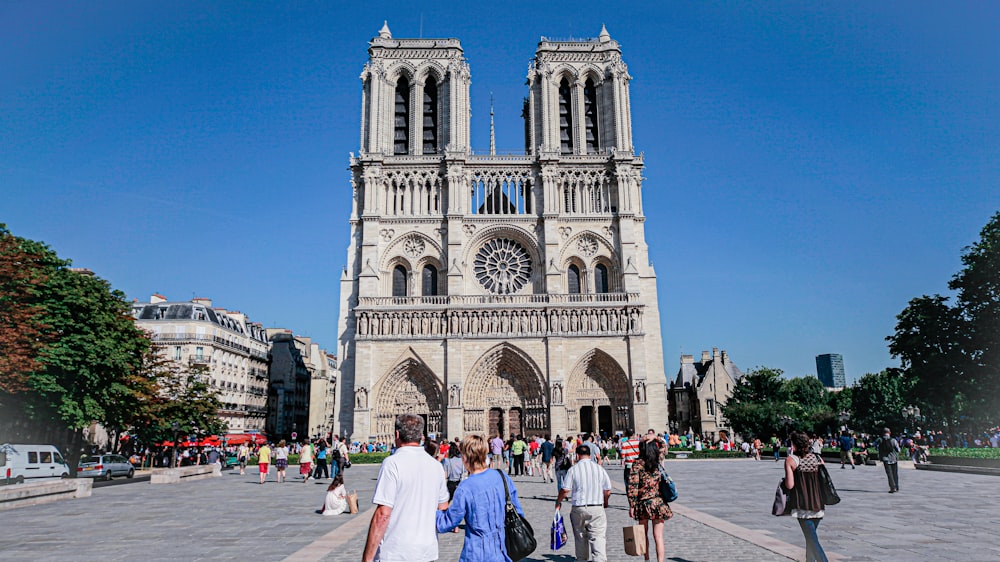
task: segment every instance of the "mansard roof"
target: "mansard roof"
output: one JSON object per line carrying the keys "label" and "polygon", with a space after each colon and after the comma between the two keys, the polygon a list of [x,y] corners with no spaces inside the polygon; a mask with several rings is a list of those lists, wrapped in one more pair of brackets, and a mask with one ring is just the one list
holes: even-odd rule
{"label": "mansard roof", "polygon": [[141,303],[133,304],[133,315],[136,320],[145,321],[184,321],[207,322],[247,336],[257,341],[266,342],[267,339],[262,328],[257,324],[247,321],[245,328],[243,323],[230,316],[222,309],[214,309],[201,303],[190,301],[186,302],[173,302]]}

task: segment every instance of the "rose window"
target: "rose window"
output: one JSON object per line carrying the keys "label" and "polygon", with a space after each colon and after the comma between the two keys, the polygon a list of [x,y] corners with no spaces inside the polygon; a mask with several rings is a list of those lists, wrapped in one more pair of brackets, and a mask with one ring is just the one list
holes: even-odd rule
{"label": "rose window", "polygon": [[531,259],[526,249],[518,243],[510,239],[495,239],[486,243],[478,252],[474,260],[474,273],[480,284],[488,291],[495,294],[509,294],[516,293],[529,281],[531,274]]}

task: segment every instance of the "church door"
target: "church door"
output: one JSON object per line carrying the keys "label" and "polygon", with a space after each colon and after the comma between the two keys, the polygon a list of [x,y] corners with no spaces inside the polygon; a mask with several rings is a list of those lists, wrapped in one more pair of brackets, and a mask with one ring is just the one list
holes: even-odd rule
{"label": "church door", "polygon": [[580,431],[583,433],[590,433],[594,431],[593,420],[594,406],[582,406],[579,411],[580,413]]}
{"label": "church door", "polygon": [[500,408],[491,408],[489,414],[488,437],[490,438],[495,435],[504,436],[504,410]]}
{"label": "church door", "polygon": [[517,407],[509,409],[509,425],[510,437],[513,437],[522,433],[522,409]]}
{"label": "church door", "polygon": [[601,435],[608,436],[612,435],[614,431],[612,423],[612,408],[608,405],[602,405],[598,407],[598,423],[599,427],[598,430]]}

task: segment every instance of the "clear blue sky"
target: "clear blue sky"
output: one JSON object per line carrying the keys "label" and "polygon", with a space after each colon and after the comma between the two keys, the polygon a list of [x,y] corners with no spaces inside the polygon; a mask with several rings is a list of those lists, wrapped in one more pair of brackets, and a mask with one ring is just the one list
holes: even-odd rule
{"label": "clear blue sky", "polygon": [[268,326],[288,327],[335,350],[339,274],[346,260],[350,198],[347,154],[359,146],[360,74],[368,42],[387,18],[395,37],[458,37],[472,66],[473,145],[487,148],[489,91],[495,92],[498,147],[522,149],[521,103],[527,66],[540,36],[595,36],[603,23],[622,46],[630,70],[636,147],[646,154],[645,208],[651,253],[658,277],[666,371],[675,374],[679,355],[719,346],[745,369],[759,365],[782,368],[790,375],[812,374],[817,353],[843,353],[849,380],[894,364],[883,342],[910,297],[942,291],[960,265],[960,254],[1000,205],[1000,4],[940,2],[779,3],[707,2],[384,3],[282,2],[62,2],[9,0],[0,4],[0,218],[18,235],[44,240],[78,266],[91,268],[133,298],[160,292],[175,300],[205,295]]}

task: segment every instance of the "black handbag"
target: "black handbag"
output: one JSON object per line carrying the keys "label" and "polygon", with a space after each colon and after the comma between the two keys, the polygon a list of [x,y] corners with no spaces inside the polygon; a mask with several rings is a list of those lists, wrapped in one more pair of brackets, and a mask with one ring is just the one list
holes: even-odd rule
{"label": "black handbag", "polygon": [[496,469],[504,485],[506,499],[504,523],[505,527],[505,543],[507,554],[512,561],[516,562],[527,557],[537,548],[537,544],[532,527],[525,518],[518,513],[511,499],[506,477],[501,470]]}
{"label": "black handbag", "polygon": [[818,475],[821,493],[824,505],[837,505],[841,500],[833,483],[825,464],[820,464],[818,468]]}

